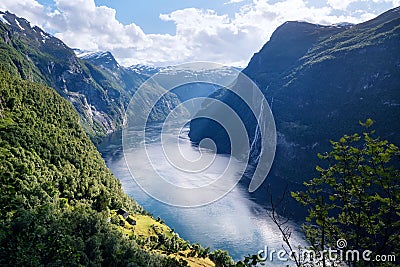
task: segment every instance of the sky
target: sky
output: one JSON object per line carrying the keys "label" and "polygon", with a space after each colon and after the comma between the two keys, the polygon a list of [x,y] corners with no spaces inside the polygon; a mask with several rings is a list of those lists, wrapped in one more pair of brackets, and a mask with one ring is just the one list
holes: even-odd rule
{"label": "sky", "polygon": [[71,47],[89,51],[111,51],[121,65],[128,66],[136,64],[143,64],[159,66],[172,65],[196,61],[209,61],[227,65],[245,67],[254,53],[258,52],[269,39],[274,30],[286,21],[304,21],[326,25],[344,22],[358,23],[371,19],[387,10],[400,5],[400,0],[206,0],[83,0],[0,0],[0,10],[7,10],[27,20],[59,38]]}

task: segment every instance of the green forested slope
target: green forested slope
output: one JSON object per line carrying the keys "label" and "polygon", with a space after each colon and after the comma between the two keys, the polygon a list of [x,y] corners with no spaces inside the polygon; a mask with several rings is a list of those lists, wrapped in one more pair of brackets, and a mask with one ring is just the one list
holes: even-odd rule
{"label": "green forested slope", "polygon": [[118,226],[108,222],[110,210],[123,207],[132,212],[144,213],[141,207],[124,193],[119,182],[106,167],[100,155],[87,137],[79,124],[79,119],[72,105],[58,95],[53,89],[17,78],[0,70],[0,184],[1,188],[0,201],[0,266],[40,266],[44,265],[57,266],[99,265],[108,266],[178,266],[177,260],[146,251],[137,245],[133,238],[122,234]]}

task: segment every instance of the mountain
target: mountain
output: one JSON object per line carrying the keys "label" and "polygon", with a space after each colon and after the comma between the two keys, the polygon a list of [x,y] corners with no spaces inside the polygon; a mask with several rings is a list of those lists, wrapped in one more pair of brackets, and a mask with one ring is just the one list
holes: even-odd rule
{"label": "mountain", "polygon": [[[130,68],[121,67],[110,52],[98,51],[100,52],[94,52],[78,53],[78,55],[87,65],[91,72],[94,79],[105,88],[109,87],[125,89],[126,94],[119,96],[123,103],[124,111],[124,115],[140,117],[149,122],[162,122],[172,110],[180,104],[179,97],[166,87],[160,84],[155,80],[148,78],[147,74],[138,73]],[[128,108],[129,103],[136,92],[143,101],[139,109],[133,110]],[[188,115],[186,109],[176,109],[174,116],[184,117]],[[156,102],[154,107],[149,104],[161,96],[160,100]],[[147,113],[150,108],[151,112],[147,118]],[[96,72],[101,71],[100,75]]]}
{"label": "mountain", "polygon": [[[14,75],[18,75],[24,79],[37,82],[53,87],[59,94],[72,103],[80,115],[81,122],[88,134],[95,140],[122,127],[125,123],[124,118],[125,112],[130,99],[134,93],[147,78],[119,65],[111,53],[107,52],[88,54],[81,58],[76,57],[74,50],[65,45],[62,41],[47,33],[36,26],[32,27],[29,22],[8,12],[0,12],[0,41],[1,57],[0,66]],[[159,113],[152,116],[157,120],[165,118],[171,108],[177,105],[180,101],[172,94],[166,94],[164,103],[168,108],[159,109],[163,114]],[[153,94],[166,91],[153,83]]]}
{"label": "mountain", "polygon": [[[358,122],[371,117],[376,123],[377,134],[396,143],[400,143],[400,123],[398,119],[400,115],[400,7],[389,11],[369,21],[356,25],[345,24],[328,26],[316,25],[304,22],[287,22],[278,28],[259,52],[255,54],[243,72],[258,85],[268,101],[275,119],[277,134],[277,148],[274,162],[269,177],[279,177],[287,181],[299,183],[316,175],[314,167],[318,164],[317,153],[329,150],[329,140],[338,138],[344,134],[358,131]],[[191,120],[189,137],[196,143],[206,137],[211,138],[216,142],[219,152],[230,153],[230,142],[223,129],[214,125],[212,121],[205,119]],[[251,142],[255,139],[256,128],[256,119],[243,102],[228,91],[221,90],[212,96],[224,102],[234,109],[246,126]],[[200,113],[205,116],[213,116],[212,112],[213,106],[206,106]],[[260,150],[260,144],[253,146],[252,158],[255,162]]]}

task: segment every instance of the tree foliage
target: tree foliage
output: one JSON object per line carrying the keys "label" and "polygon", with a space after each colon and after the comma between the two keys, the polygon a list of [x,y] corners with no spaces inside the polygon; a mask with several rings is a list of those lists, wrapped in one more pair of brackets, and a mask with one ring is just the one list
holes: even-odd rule
{"label": "tree foliage", "polygon": [[211,253],[210,254],[210,259],[215,263],[216,267],[227,267],[234,266],[234,263],[229,255],[227,251],[221,250],[216,250]]}
{"label": "tree foliage", "polygon": [[[324,249],[337,247],[337,240],[345,239],[347,243],[345,250],[372,251],[373,255],[399,255],[400,229],[400,152],[397,146],[374,136],[374,131],[368,131],[362,135],[356,134],[344,136],[337,141],[331,141],[332,151],[318,156],[328,164],[316,168],[321,175],[305,183],[307,191],[291,193],[293,197],[301,203],[309,208],[308,223],[304,224],[306,236],[314,251],[323,251]],[[359,262],[346,258],[349,266],[370,266],[371,262],[366,262],[361,257]],[[373,123],[369,118],[365,123],[360,124],[369,129]],[[321,265],[327,266],[329,260],[323,255]],[[390,262],[384,266],[392,266]],[[338,262],[329,262],[332,265]]]}

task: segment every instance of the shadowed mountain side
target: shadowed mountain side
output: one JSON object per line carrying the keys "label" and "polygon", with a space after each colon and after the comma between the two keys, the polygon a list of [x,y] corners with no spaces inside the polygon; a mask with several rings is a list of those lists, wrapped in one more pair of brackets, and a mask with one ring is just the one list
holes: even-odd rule
{"label": "shadowed mountain side", "polygon": [[[358,122],[370,118],[376,121],[377,134],[396,143],[400,143],[400,123],[398,119],[400,115],[400,9],[396,8],[385,13],[374,19],[364,23],[352,26],[323,26],[300,22],[288,22],[279,27],[260,51],[254,55],[249,64],[242,72],[247,75],[257,84],[267,98],[275,119],[277,131],[277,151],[270,176],[285,180],[294,185],[316,175],[315,166],[318,162],[317,153],[326,151],[329,147],[329,140],[338,138],[344,134],[358,131]],[[229,141],[211,121],[194,119],[191,123],[190,138],[197,143],[204,138],[214,139],[220,152],[229,153]],[[250,143],[254,141],[257,129],[255,117],[237,97],[226,91],[220,90],[211,96],[224,102],[238,112],[245,124],[249,135]],[[250,152],[254,162],[260,152],[260,141]],[[200,111],[212,117],[211,112],[219,112],[210,107]]]}

